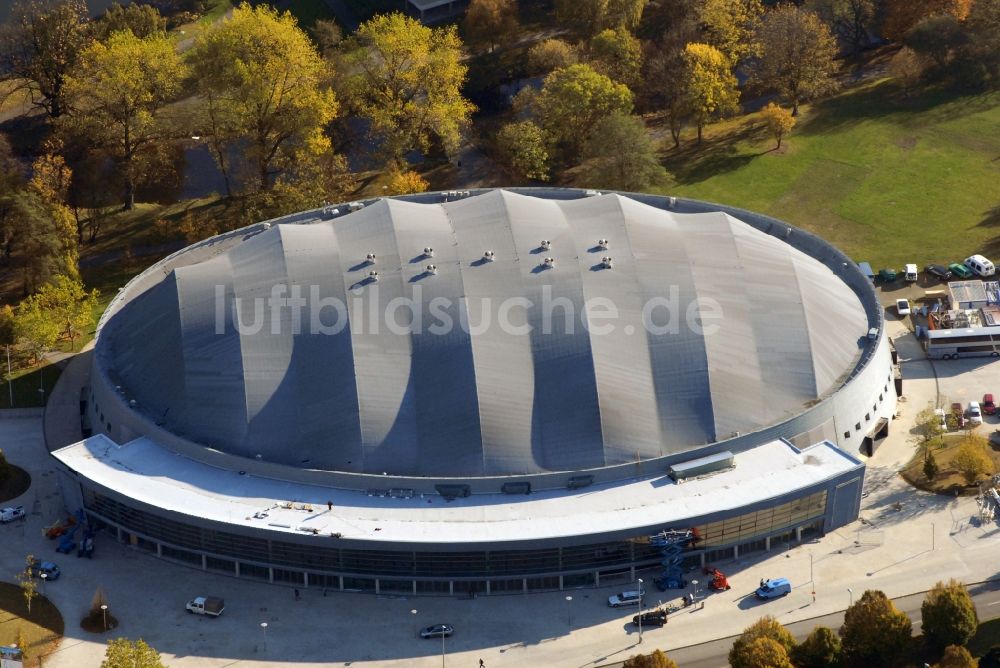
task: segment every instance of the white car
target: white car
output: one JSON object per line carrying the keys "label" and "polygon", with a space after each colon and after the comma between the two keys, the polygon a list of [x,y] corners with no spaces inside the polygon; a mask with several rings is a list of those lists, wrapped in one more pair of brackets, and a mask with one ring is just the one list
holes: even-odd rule
{"label": "white car", "polygon": [[947,431],[947,427],[946,414],[943,408],[936,408],[934,412],[936,417],[938,420],[939,428],[943,431]]}
{"label": "white car", "polygon": [[982,414],[979,402],[973,401],[968,404],[967,415],[968,419],[971,424],[983,424]]}
{"label": "white car", "polygon": [[900,317],[910,315],[911,311],[910,306],[908,300],[904,299],[897,299],[895,304],[897,312]]}
{"label": "white car", "polygon": [[25,511],[23,506],[15,506],[11,507],[7,507],[0,509],[0,523],[7,523],[19,519],[23,519],[25,516]]}

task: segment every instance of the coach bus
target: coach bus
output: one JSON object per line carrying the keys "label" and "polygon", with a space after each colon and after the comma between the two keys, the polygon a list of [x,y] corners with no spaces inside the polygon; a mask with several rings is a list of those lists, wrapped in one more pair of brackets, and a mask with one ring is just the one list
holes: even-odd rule
{"label": "coach bus", "polygon": [[928,331],[926,341],[927,356],[932,359],[953,359],[966,356],[980,356],[989,355],[1000,358],[1000,327],[978,327],[974,328],[940,329]]}

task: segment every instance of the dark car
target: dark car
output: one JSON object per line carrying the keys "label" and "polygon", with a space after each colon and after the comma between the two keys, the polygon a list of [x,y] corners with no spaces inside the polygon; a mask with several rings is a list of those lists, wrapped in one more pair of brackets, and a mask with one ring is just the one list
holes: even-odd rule
{"label": "dark car", "polygon": [[952,278],[952,273],[945,266],[938,264],[930,264],[925,267],[925,272],[930,275],[935,277],[942,281],[946,281]]}
{"label": "dark car", "polygon": [[39,577],[44,574],[47,580],[50,581],[58,579],[61,573],[60,569],[57,565],[51,562],[42,562],[36,559],[31,562],[29,569],[32,577]]}
{"label": "dark car", "polygon": [[974,277],[973,271],[961,263],[951,263],[948,268],[952,273],[953,275],[963,279],[969,279]]}
{"label": "dark car", "polygon": [[641,615],[635,615],[632,620],[633,625],[639,626],[640,619],[643,626],[664,626],[667,622],[667,613],[663,610],[655,610],[646,612]]}
{"label": "dark car", "polygon": [[448,637],[452,636],[454,630],[452,626],[447,624],[437,624],[424,628],[419,632],[422,639]]}
{"label": "dark car", "polygon": [[996,414],[996,405],[994,402],[994,396],[990,393],[986,393],[988,394],[984,394],[983,400],[981,406],[982,412],[988,415],[992,415]]}

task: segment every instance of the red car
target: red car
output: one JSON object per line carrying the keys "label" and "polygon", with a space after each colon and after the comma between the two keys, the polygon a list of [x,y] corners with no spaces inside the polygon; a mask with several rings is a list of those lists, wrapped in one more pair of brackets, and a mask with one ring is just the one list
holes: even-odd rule
{"label": "red car", "polygon": [[984,395],[982,403],[982,410],[984,414],[992,415],[996,413],[996,406],[994,402],[993,394],[988,393]]}

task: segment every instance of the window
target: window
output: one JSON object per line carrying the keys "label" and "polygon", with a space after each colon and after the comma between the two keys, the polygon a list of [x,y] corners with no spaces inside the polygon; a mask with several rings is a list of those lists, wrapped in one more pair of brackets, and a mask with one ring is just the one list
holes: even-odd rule
{"label": "window", "polygon": [[849,439],[850,437],[850,432],[849,430],[844,432],[844,437],[845,439]]}
{"label": "window", "polygon": [[856,423],[855,428],[856,431],[860,431],[861,427],[861,423],[859,422],[860,423]]}
{"label": "window", "polygon": [[866,413],[865,417],[865,421],[867,422],[871,420],[871,418],[870,413]]}
{"label": "window", "polygon": [[881,403],[884,399],[884,395],[881,393],[880,393],[878,401]]}

